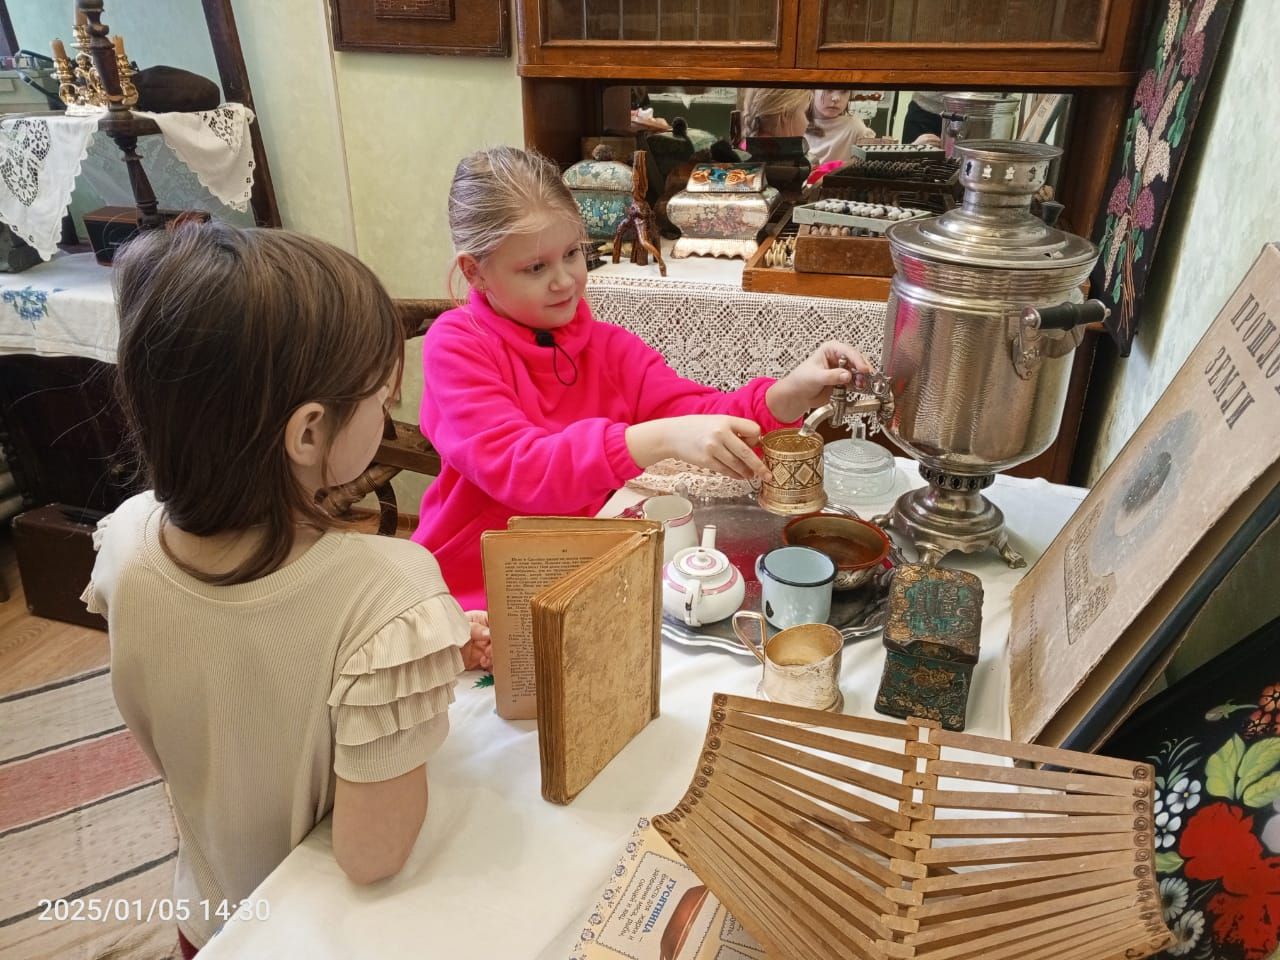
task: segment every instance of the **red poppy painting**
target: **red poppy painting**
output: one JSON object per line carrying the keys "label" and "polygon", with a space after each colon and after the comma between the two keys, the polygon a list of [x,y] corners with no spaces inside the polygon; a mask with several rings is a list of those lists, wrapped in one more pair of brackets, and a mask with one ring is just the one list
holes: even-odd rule
{"label": "red poppy painting", "polygon": [[1102,748],[1100,752],[1152,762],[1156,775],[1152,809],[1156,873],[1163,917],[1176,941],[1161,956],[1191,960],[1280,960],[1280,727],[1280,657],[1280,619],[1191,674],[1143,707]]}

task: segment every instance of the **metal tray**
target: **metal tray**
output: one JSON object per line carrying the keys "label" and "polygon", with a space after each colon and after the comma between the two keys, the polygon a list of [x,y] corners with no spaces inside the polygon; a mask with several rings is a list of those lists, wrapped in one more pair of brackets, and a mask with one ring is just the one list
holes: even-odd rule
{"label": "metal tray", "polygon": [[[782,530],[789,517],[775,515],[759,507],[752,498],[701,500],[690,496],[694,506],[694,521],[700,530],[709,523],[716,526],[716,547],[725,553],[743,575],[746,589],[742,609],[760,610],[760,586],[755,573],[756,557],[782,543]],[[829,623],[839,629],[847,642],[861,640],[881,631],[887,611],[888,589],[891,570],[856,590],[833,592]],[[660,632],[666,640],[683,646],[714,648],[748,658],[754,656],[735,638],[730,618],[696,628],[664,616]],[[851,509],[831,506],[827,512],[857,515]],[[890,557],[896,566],[902,557],[894,547]],[[638,517],[640,504],[623,513]],[[770,637],[778,631],[771,626],[766,626]]]}

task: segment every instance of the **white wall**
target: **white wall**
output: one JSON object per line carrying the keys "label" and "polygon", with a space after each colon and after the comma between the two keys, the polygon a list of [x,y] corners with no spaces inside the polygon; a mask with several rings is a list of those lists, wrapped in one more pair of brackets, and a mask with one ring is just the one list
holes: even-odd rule
{"label": "white wall", "polygon": [[[520,86],[512,58],[449,57],[414,54],[334,53],[324,5],[316,0],[235,0],[235,13],[284,226],[329,240],[354,252],[376,272],[395,297],[416,298],[444,297],[452,252],[445,215],[445,202],[454,167],[464,154],[488,145],[523,142]],[[420,342],[411,342],[407,348],[400,420],[415,421],[422,387]],[[404,473],[395,481],[401,509],[415,513],[426,480]]]}

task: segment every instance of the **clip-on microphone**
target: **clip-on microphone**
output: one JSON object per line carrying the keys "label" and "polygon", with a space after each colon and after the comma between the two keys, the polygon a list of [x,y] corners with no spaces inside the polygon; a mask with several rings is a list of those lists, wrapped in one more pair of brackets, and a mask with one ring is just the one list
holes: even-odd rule
{"label": "clip-on microphone", "polygon": [[[552,332],[545,329],[535,329],[534,334],[534,340],[537,345],[551,348],[553,352],[553,371],[561,384],[567,386],[571,386],[577,382],[578,376],[578,370],[572,358],[556,341]],[[566,380],[562,377],[558,369],[558,362],[559,354],[563,354],[570,365],[572,372],[572,379]]]}

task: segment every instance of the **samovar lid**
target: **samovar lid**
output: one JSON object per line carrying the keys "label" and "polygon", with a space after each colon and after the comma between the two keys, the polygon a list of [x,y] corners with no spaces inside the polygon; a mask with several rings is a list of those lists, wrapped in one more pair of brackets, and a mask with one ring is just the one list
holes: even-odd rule
{"label": "samovar lid", "polygon": [[955,154],[961,161],[959,178],[966,191],[962,205],[936,217],[897,222],[886,230],[895,260],[902,254],[923,259],[992,268],[1050,270],[1069,269],[1096,260],[1098,249],[1085,239],[1051,227],[1030,213],[1031,198],[1044,185],[1050,162],[1062,153],[1060,148],[1037,143],[1001,140],[975,140],[956,143]]}

